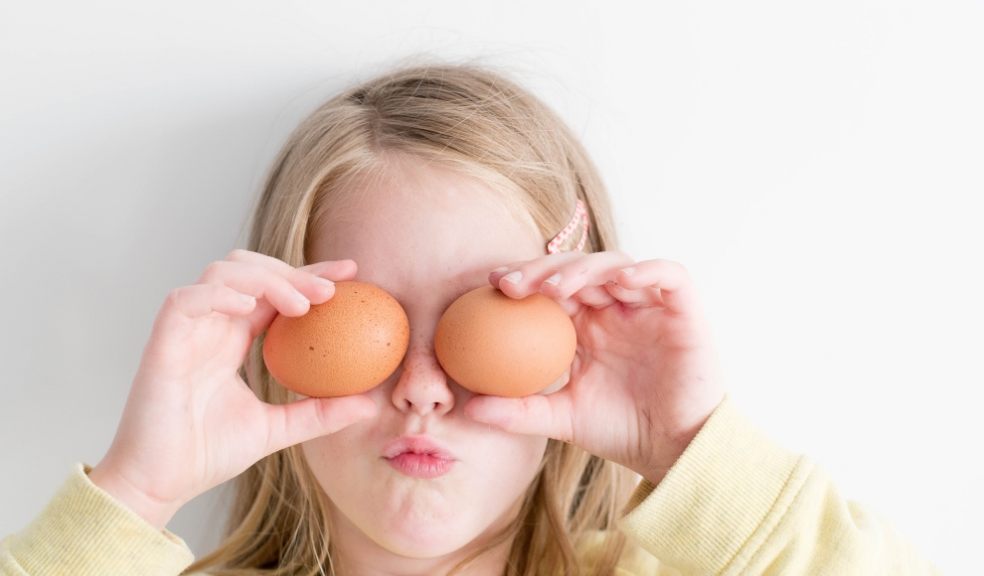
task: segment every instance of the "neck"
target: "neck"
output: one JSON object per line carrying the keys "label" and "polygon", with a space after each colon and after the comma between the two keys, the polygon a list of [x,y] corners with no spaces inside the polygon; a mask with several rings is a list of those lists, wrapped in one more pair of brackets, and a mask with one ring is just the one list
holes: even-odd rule
{"label": "neck", "polygon": [[[362,556],[358,554],[348,554],[343,547],[333,548],[332,555],[335,576],[435,576],[448,574],[455,565],[477,550],[482,543],[475,542],[471,545],[448,555],[436,558],[424,558],[368,556]],[[470,562],[462,569],[454,576],[503,576],[514,536],[488,550]]]}

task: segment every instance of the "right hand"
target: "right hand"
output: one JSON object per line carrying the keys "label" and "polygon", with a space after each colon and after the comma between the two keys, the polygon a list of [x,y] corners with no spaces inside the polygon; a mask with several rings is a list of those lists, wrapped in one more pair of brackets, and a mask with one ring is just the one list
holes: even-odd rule
{"label": "right hand", "polygon": [[333,432],[376,414],[376,404],[365,395],[330,398],[308,398],[279,406],[260,401],[238,373],[254,339],[265,331],[277,314],[297,317],[307,313],[311,303],[320,304],[334,296],[334,286],[321,286],[317,279],[346,280],[354,278],[357,266],[353,260],[328,261],[295,268],[276,258],[236,248],[223,260],[211,263],[196,284],[172,289],[159,311],[134,380],[113,443],[102,460],[89,473],[91,480],[160,529],[190,499],[237,475],[262,458],[286,447]]}

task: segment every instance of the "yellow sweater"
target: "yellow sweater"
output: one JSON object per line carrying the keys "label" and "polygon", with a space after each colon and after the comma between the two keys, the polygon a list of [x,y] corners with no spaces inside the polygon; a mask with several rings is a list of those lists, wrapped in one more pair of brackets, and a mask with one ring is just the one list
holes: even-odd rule
{"label": "yellow sweater", "polygon": [[[934,567],[924,560],[884,521],[841,497],[826,474],[804,457],[782,449],[753,427],[726,397],[658,487],[644,481],[639,485],[618,525],[638,547],[629,547],[620,564],[621,575],[738,574],[878,575],[939,574]],[[79,463],[46,508],[25,529],[0,541],[0,576],[44,576],[177,575],[193,561],[193,554],[182,539],[167,530],[158,531],[89,481],[89,467]],[[586,565],[590,565],[596,545],[583,550]],[[597,546],[606,540],[599,533]]]}

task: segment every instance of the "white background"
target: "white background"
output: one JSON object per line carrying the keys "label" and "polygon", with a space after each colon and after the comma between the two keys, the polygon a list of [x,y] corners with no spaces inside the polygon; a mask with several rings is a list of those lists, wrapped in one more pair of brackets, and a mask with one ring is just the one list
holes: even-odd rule
{"label": "white background", "polygon": [[[842,493],[881,514],[947,573],[967,573],[977,567],[984,502],[981,415],[984,330],[981,205],[984,176],[984,3],[952,0],[717,1],[652,5],[561,2],[158,2],[3,2],[0,6],[0,235],[3,392],[0,401],[0,536],[20,529],[41,510],[77,460],[95,464],[108,448],[154,317],[168,290],[194,281],[207,264],[245,242],[244,223],[264,173],[287,134],[304,115],[337,90],[414,54],[504,66],[563,115],[593,153],[611,190],[625,249],[639,259],[667,258],[687,265],[709,311],[732,395],[748,415],[782,445],[808,454],[831,473]],[[190,503],[169,525],[200,554],[213,546],[224,515],[221,489]]]}

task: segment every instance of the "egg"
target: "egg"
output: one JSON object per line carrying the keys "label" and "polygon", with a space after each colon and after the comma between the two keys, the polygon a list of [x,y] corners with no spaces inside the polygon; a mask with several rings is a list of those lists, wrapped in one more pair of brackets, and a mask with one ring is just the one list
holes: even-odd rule
{"label": "egg", "polygon": [[409,345],[409,320],[403,308],[393,296],[374,284],[355,281],[336,282],[334,295],[323,304],[312,304],[307,314],[299,317],[277,316],[267,330],[263,344],[263,357],[270,374],[284,387],[306,396],[321,397],[341,396],[365,392],[386,380],[401,363]]}
{"label": "egg", "polygon": [[526,396],[543,390],[558,380],[571,365],[576,352],[576,331],[570,317],[558,303],[543,294],[535,293],[521,299],[511,298],[492,286],[488,285],[470,291],[457,298],[443,313],[436,328],[434,343],[436,357],[447,374],[462,386],[476,393],[513,397]]}

